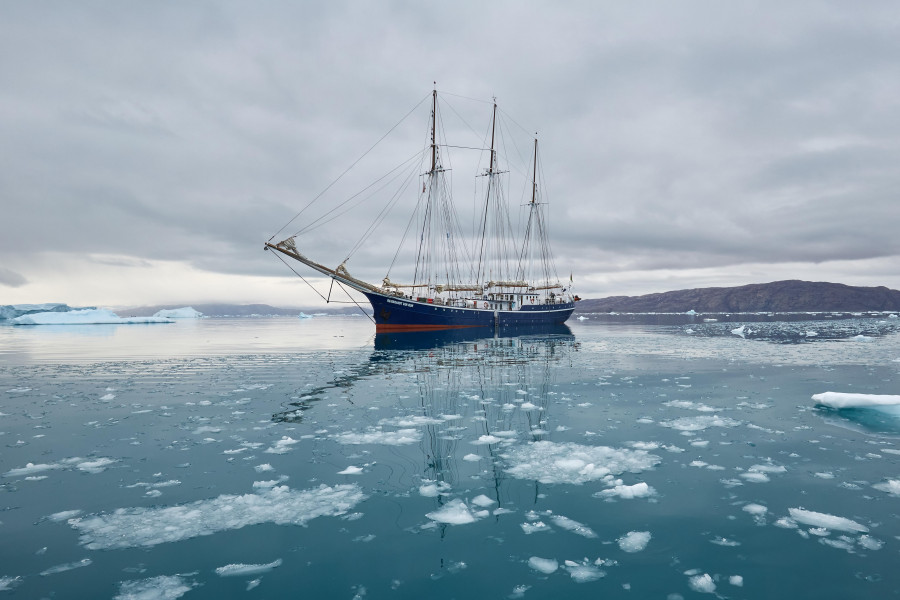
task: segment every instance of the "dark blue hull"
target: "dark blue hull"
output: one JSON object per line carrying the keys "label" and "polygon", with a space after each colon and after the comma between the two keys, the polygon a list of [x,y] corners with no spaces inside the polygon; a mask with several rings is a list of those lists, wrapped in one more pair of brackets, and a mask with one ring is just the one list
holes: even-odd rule
{"label": "dark blue hull", "polygon": [[563,324],[571,315],[574,310],[574,303],[570,302],[554,304],[530,305],[514,310],[506,310],[487,308],[465,308],[420,302],[363,291],[373,308],[377,332],[450,329],[480,327],[509,327],[554,325]]}

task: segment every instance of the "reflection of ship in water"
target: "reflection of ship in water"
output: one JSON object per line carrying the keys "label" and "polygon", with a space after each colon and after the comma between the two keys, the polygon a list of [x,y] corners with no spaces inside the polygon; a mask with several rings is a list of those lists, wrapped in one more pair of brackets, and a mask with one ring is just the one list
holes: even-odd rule
{"label": "reflection of ship in water", "polygon": [[[413,428],[420,433],[421,469],[409,480],[396,482],[402,486],[418,488],[418,494],[434,498],[434,511],[441,511],[462,488],[470,486],[473,477],[487,481],[489,489],[482,493],[490,499],[491,510],[510,505],[500,455],[507,444],[545,439],[553,429],[550,406],[557,392],[553,390],[558,367],[568,361],[579,346],[567,327],[554,333],[457,339],[464,330],[418,334],[414,337],[391,337],[379,346],[401,350],[376,349],[365,363],[344,369],[327,383],[313,388],[304,388],[303,395],[289,403],[289,409],[273,416],[276,421],[300,422],[307,411],[331,392],[338,391],[351,403],[353,387],[366,388],[376,379],[396,381],[397,397],[391,401],[389,418],[380,410],[377,427],[384,430]],[[436,526],[443,532],[447,524],[437,521]]]}

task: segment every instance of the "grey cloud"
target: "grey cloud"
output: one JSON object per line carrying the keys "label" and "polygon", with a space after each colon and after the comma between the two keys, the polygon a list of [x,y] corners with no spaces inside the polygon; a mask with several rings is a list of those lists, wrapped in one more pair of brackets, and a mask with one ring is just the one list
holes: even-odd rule
{"label": "grey cloud", "polygon": [[[429,7],[401,1],[375,4],[273,2],[258,6],[241,3],[14,3],[6,7],[0,31],[0,195],[6,219],[0,221],[0,257],[52,248],[74,254],[122,255],[124,260],[182,260],[202,269],[223,273],[291,275],[261,251],[262,243],[371,145],[438,82],[439,89],[479,99],[497,95],[502,105],[522,126],[540,131],[550,192],[552,242],[562,270],[676,269],[892,256],[900,254],[894,190],[900,189],[900,84],[895,74],[900,42],[890,1],[854,6],[803,1],[762,8],[754,2],[653,4],[576,2],[557,6],[465,2]],[[321,261],[338,264],[381,207],[372,203],[303,238]],[[366,250],[355,255],[350,270],[378,280],[392,257],[408,215],[398,207]],[[393,161],[412,153],[424,138],[424,119],[387,144]],[[470,176],[454,161],[454,180],[463,214],[471,206]]]}
{"label": "grey cloud", "polygon": [[0,267],[0,285],[11,287],[19,287],[26,284],[28,281],[24,276],[8,268]]}

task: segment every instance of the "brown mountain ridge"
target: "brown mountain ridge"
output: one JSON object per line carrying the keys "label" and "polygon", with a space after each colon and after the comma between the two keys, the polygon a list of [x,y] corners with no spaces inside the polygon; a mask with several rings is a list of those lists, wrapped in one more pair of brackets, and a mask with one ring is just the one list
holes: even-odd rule
{"label": "brown mountain ridge", "polygon": [[875,287],[852,286],[836,283],[787,280],[775,282],[722,288],[715,287],[681,290],[637,296],[616,296],[598,299],[586,299],[578,302],[576,311],[581,312],[686,312],[691,310],[708,313],[757,312],[857,311],[900,311],[900,292],[883,286]]}

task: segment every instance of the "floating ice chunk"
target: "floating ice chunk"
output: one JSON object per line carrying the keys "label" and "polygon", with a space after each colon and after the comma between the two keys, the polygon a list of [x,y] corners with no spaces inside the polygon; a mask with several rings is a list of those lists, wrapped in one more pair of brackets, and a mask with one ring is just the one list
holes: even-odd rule
{"label": "floating ice chunk", "polygon": [[520,405],[520,409],[524,411],[530,411],[538,409],[540,409],[538,406],[530,402],[525,402]]}
{"label": "floating ice chunk", "polygon": [[108,401],[113,400],[116,396],[112,393],[108,393],[100,397],[101,402],[102,401]]}
{"label": "floating ice chunk", "polygon": [[255,466],[254,469],[255,471],[260,473],[265,472],[273,471],[274,469],[271,464],[266,463]]}
{"label": "floating ice chunk", "polygon": [[483,445],[494,444],[504,440],[502,438],[492,435],[481,435],[478,439],[470,442],[475,445]]}
{"label": "floating ice chunk", "polygon": [[92,560],[88,558],[81,559],[83,560],[58,565],[48,568],[40,573],[41,576],[45,576],[52,575],[88,566],[92,564]]}
{"label": "floating ice chunk", "polygon": [[641,551],[645,549],[651,538],[651,533],[648,531],[632,531],[617,539],[617,542],[622,550],[629,553],[633,553]]}
{"label": "floating ice chunk", "polygon": [[419,494],[425,497],[436,497],[442,493],[448,492],[451,488],[451,486],[445,482],[428,482],[419,487]]}
{"label": "floating ice chunk", "polygon": [[423,416],[419,415],[410,415],[412,416],[397,417],[382,419],[377,423],[380,425],[386,425],[405,428],[421,426],[435,425],[444,423],[446,419],[440,418]]}
{"label": "floating ice chunk", "polygon": [[607,574],[597,567],[591,564],[586,559],[582,564],[567,560],[565,563],[565,568],[569,573],[572,579],[577,583],[585,583],[598,580]]}
{"label": "floating ice chunk", "polygon": [[470,453],[463,456],[463,460],[470,462],[476,462],[481,460],[481,457],[479,455]]}
{"label": "floating ice chunk", "polygon": [[806,510],[801,508],[789,508],[790,517],[796,522],[815,527],[820,527],[831,530],[861,533],[868,532],[868,527],[846,518],[818,512]]}
{"label": "floating ice chunk", "polygon": [[221,428],[210,426],[199,426],[191,433],[196,434],[213,433],[217,433],[221,432]]}
{"label": "floating ice chunk", "polygon": [[695,410],[699,412],[717,412],[723,409],[720,408],[712,407],[702,403],[698,403],[691,401],[674,400],[662,403],[669,407],[686,409],[691,410]]}
{"label": "floating ice chunk", "polygon": [[533,556],[528,559],[528,564],[531,568],[544,574],[553,574],[559,567],[558,560],[551,558],[544,558]]}
{"label": "floating ice chunk", "polygon": [[4,477],[15,477],[43,472],[49,470],[53,470],[63,468],[63,465],[56,463],[36,464],[28,462],[25,467],[10,470],[3,474]]}
{"label": "floating ice chunk", "polygon": [[660,458],[641,450],[618,449],[602,446],[588,446],[572,443],[556,443],[548,441],[537,441],[512,447],[503,456],[509,464],[508,473],[517,478],[535,480],[545,484],[558,483],[580,484],[628,471],[636,473],[652,467],[660,462]]}
{"label": "floating ice chunk", "polygon": [[102,472],[109,466],[119,461],[104,457],[103,457],[89,461],[85,461],[77,464],[78,469],[88,473],[94,474]]}
{"label": "floating ice chunk", "polygon": [[770,479],[765,473],[753,472],[746,472],[739,475],[739,476],[748,481],[756,483],[765,483],[770,481]]}
{"label": "floating ice chunk", "polygon": [[884,406],[893,406],[900,405],[900,395],[883,395],[852,393],[827,392],[811,396],[813,400],[822,405],[837,409],[848,408],[875,407]]}
{"label": "floating ice chunk", "polygon": [[691,576],[688,581],[689,587],[695,591],[702,593],[714,593],[717,588],[710,575],[703,573],[705,574]]}
{"label": "floating ice chunk", "polygon": [[72,518],[76,517],[82,513],[82,511],[77,509],[75,510],[63,511],[51,514],[47,518],[53,521],[58,522],[66,521]]}
{"label": "floating ice chunk", "polygon": [[514,587],[512,592],[508,597],[511,599],[516,599],[523,598],[528,589],[532,586],[525,585],[521,584],[523,585],[518,585]]}
{"label": "floating ice chunk", "polygon": [[581,523],[561,515],[554,515],[549,518],[556,526],[569,531],[586,538],[596,538],[597,534],[589,527]]}
{"label": "floating ice chunk", "polygon": [[484,508],[491,506],[497,502],[485,495],[482,494],[477,496],[471,500],[471,504]]}
{"label": "floating ice chunk", "polygon": [[655,489],[644,482],[640,482],[633,485],[625,485],[623,484],[617,485],[610,489],[600,491],[594,494],[595,497],[603,497],[607,498],[618,497],[622,499],[627,499],[644,498],[654,496],[656,493]]}
{"label": "floating ice chunk", "polygon": [[9,591],[21,583],[21,577],[0,576],[0,591]]}
{"label": "floating ice chunk", "polygon": [[299,316],[298,314],[298,319],[310,319],[314,318],[314,315],[310,315],[303,312],[300,312]]}
{"label": "floating ice chunk", "polygon": [[725,547],[736,547],[741,545],[739,542],[732,540],[720,536],[710,540],[710,542],[717,545]]}
{"label": "floating ice chunk", "polygon": [[348,432],[337,434],[332,436],[336,441],[342,444],[358,445],[371,444],[392,445],[392,446],[412,444],[419,442],[422,438],[422,433],[415,429],[402,429],[395,431],[383,431],[379,429],[370,428],[365,432],[360,433]]}
{"label": "floating ice chunk", "polygon": [[686,315],[695,315],[699,314],[694,310],[692,309],[685,312]]}
{"label": "floating ice chunk", "polygon": [[859,545],[868,550],[876,551],[881,549],[883,546],[883,541],[866,534],[862,534],[864,535],[860,535],[857,541]]}
{"label": "floating ice chunk", "polygon": [[215,571],[219,576],[238,576],[255,575],[268,572],[280,566],[283,561],[279,558],[272,562],[264,564],[231,564],[216,568]]}
{"label": "floating ice chunk", "polygon": [[354,466],[348,466],[343,470],[338,472],[337,474],[346,475],[357,475],[363,473],[363,468]]}
{"label": "floating ice chunk", "polygon": [[878,484],[874,484],[872,487],[881,491],[887,492],[889,494],[897,496],[900,496],[900,480],[895,480],[891,479]]}
{"label": "floating ice chunk", "polygon": [[113,600],[176,600],[195,587],[196,583],[188,581],[180,576],[158,576],[147,579],[123,582],[120,585],[119,594],[115,596]]}
{"label": "floating ice chunk", "polygon": [[758,504],[752,503],[748,503],[742,507],[742,510],[752,515],[757,516],[765,516],[768,511],[768,507]]}
{"label": "floating ice chunk", "polygon": [[538,532],[544,532],[551,531],[550,527],[541,521],[536,521],[529,523],[524,523],[520,524],[521,527],[524,533],[527,535]]}
{"label": "floating ice chunk", "polygon": [[174,323],[170,319],[158,317],[131,317],[123,318],[108,310],[102,309],[84,309],[65,312],[43,312],[24,315],[15,318],[8,321],[14,325],[76,325],[99,324],[132,324],[155,323]]}
{"label": "floating ice chunk", "polygon": [[746,334],[750,333],[749,329],[745,331],[745,325],[741,325],[740,327],[731,330],[731,334],[744,338]]}
{"label": "floating ice chunk", "polygon": [[434,521],[456,525],[468,524],[476,521],[476,517],[466,504],[461,499],[454,499],[449,502],[439,510],[428,513],[424,516]]}
{"label": "floating ice chunk", "polygon": [[300,440],[294,440],[288,436],[284,436],[279,440],[278,440],[271,446],[264,451],[265,453],[280,454],[284,454],[288,452],[292,449],[291,446],[298,443]]}
{"label": "floating ice chunk", "polygon": [[734,586],[738,587],[742,587],[743,585],[743,577],[740,575],[733,575],[729,577],[729,583]]}
{"label": "floating ice chunk", "polygon": [[279,486],[244,495],[222,495],[212,499],[168,507],[119,509],[110,513],[70,520],[70,525],[81,533],[80,543],[90,550],[154,546],[158,544],[180,541],[255,524],[266,523],[302,525],[318,516],[333,516],[343,514],[366,497],[356,484],[329,486],[300,491],[292,490],[286,486]]}
{"label": "floating ice chunk", "polygon": [[196,319],[202,317],[202,313],[196,310],[192,307],[181,307],[183,308],[167,309],[163,309],[154,313],[153,317],[161,317],[171,319]]}
{"label": "floating ice chunk", "polygon": [[705,416],[685,417],[672,420],[659,422],[662,426],[667,427],[681,431],[690,432],[701,431],[711,427],[735,427],[741,424],[741,422],[730,418],[713,415]]}

